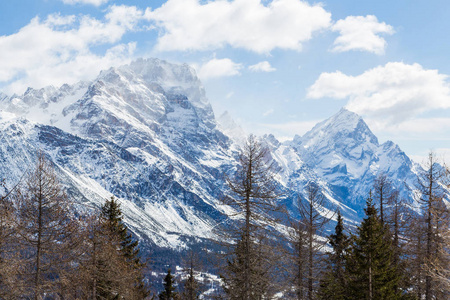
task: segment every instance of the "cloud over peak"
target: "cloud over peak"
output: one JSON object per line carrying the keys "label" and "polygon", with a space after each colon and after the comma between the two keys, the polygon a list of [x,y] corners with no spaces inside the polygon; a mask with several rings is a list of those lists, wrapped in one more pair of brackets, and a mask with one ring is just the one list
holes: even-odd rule
{"label": "cloud over peak", "polygon": [[181,51],[192,50],[204,50],[221,48],[227,45],[236,48],[240,48],[259,53],[268,53],[276,48],[295,50],[301,50],[302,44],[310,39],[315,32],[329,28],[331,24],[331,14],[323,9],[321,5],[310,5],[305,2],[297,0],[274,0],[265,6],[260,0],[209,1],[205,3],[198,0],[170,0],[155,10],[146,10],[146,17],[155,23],[161,31],[157,46],[157,50],[164,51],[177,50]]}
{"label": "cloud over peak", "polygon": [[313,85],[308,89],[308,97],[315,99],[327,97],[338,99],[348,98],[347,108],[355,112],[384,119],[393,124],[402,122],[412,118],[426,111],[450,108],[450,87],[447,75],[441,74],[436,70],[424,69],[420,64],[406,64],[402,62],[390,62],[383,66],[379,66],[369,70],[357,76],[349,76],[338,71],[333,73],[322,73]]}

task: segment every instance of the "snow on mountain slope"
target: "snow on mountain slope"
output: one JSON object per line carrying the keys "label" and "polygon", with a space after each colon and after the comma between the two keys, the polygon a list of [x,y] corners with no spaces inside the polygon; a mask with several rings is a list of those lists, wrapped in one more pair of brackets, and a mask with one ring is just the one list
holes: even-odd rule
{"label": "snow on mountain slope", "polygon": [[[33,145],[8,160],[13,161],[18,157],[30,157],[22,164],[29,167],[37,149],[44,148],[72,182],[66,185],[80,192],[79,199],[89,199],[96,207],[107,197],[114,195],[122,200],[127,221],[138,232],[162,246],[176,247],[176,241],[182,236],[209,238],[214,221],[220,219],[220,200],[224,183],[223,176],[224,170],[231,167],[229,146],[230,140],[215,128],[214,114],[204,95],[204,91],[194,73],[187,65],[179,66],[156,60],[142,60],[131,65],[102,72],[97,79],[88,85],[80,84],[74,87],[64,86],[58,90],[52,87],[36,90],[29,89],[24,95],[6,98],[1,102],[2,108],[22,117],[15,119],[9,114],[0,121],[5,126],[16,126],[14,122],[26,122],[27,129],[21,130],[21,135],[45,136],[45,140],[33,138],[17,140],[10,148],[3,148],[1,153],[16,153],[11,150],[21,145]],[[22,172],[17,172],[8,179],[11,184],[20,178]],[[138,218],[149,221],[131,222],[137,216],[146,216]],[[8,174],[8,164],[4,163],[3,174]],[[5,140],[12,132],[2,131]],[[38,125],[38,123],[60,127],[64,132],[54,127]],[[35,125],[26,119],[38,121]],[[39,119],[31,117],[34,113]]]}
{"label": "snow on mountain slope", "polygon": [[233,140],[235,144],[241,145],[244,143],[247,135],[240,125],[238,125],[231,116],[228,111],[226,111],[220,115],[217,119],[218,124],[219,128],[222,132]]}
{"label": "snow on mountain slope", "polygon": [[[13,186],[24,173],[32,168],[38,150],[43,150],[55,164],[62,184],[67,188],[69,196],[80,206],[97,207],[114,194],[121,202],[127,224],[142,238],[149,239],[160,246],[176,248],[183,245],[182,237],[209,238],[216,219],[211,212],[217,209],[205,203],[195,194],[186,190],[172,178],[172,174],[167,174],[121,147],[107,141],[95,141],[74,136],[51,126],[35,124],[23,119],[16,119],[10,114],[2,113],[0,121],[2,133],[0,140],[0,168],[6,179],[7,186]],[[203,194],[199,189],[198,194]]]}
{"label": "snow on mountain slope", "polygon": [[318,124],[302,137],[296,137],[290,144],[305,161],[307,165],[315,171],[321,179],[329,183],[332,189],[341,200],[348,205],[353,206],[358,203],[363,203],[373,185],[375,178],[380,174],[386,174],[393,182],[394,187],[402,192],[401,197],[410,198],[409,192],[405,188],[405,182],[410,188],[414,188],[417,167],[396,144],[390,141],[380,145],[377,139],[360,116],[343,108],[337,114]]}
{"label": "snow on mountain slope", "polygon": [[[237,164],[237,151],[242,141],[242,130],[226,115],[219,118],[222,124],[218,125],[203,88],[193,69],[186,65],[177,65],[156,59],[140,59],[128,65],[104,71],[92,82],[43,88],[38,90],[30,89],[23,95],[6,96],[0,94],[0,170],[10,186],[17,182],[25,170],[32,167],[37,150],[43,150],[57,167],[61,180],[80,207],[97,207],[112,195],[121,200],[126,222],[143,241],[164,247],[175,248],[204,239],[214,238],[212,228],[227,219],[223,214],[228,208],[222,205],[220,200],[230,192],[225,184],[225,175],[232,176]],[[386,172],[404,194],[410,193],[401,183],[405,182],[412,187],[416,167],[396,145],[389,141],[379,146],[378,140],[359,116],[344,109],[332,117],[318,124],[302,137],[296,136],[293,141],[281,143],[272,135],[261,137],[262,142],[270,149],[270,155],[280,172],[274,177],[284,195],[280,200],[295,214],[297,197],[305,195],[304,188],[308,182],[314,181],[320,186],[327,201],[322,211],[328,215],[338,207],[348,222],[356,222],[375,177],[380,172]]]}

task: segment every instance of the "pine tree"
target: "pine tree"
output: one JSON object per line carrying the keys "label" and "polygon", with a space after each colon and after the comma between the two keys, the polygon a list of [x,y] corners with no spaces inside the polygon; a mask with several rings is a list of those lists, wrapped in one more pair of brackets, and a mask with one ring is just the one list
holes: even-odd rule
{"label": "pine tree", "polygon": [[174,291],[176,290],[174,277],[171,273],[171,269],[168,269],[168,272],[164,279],[164,290],[158,295],[159,299],[160,300],[174,300],[179,299],[178,293]]}
{"label": "pine tree", "polygon": [[346,266],[346,256],[350,242],[349,238],[345,235],[342,217],[339,211],[338,213],[337,220],[337,224],[335,228],[335,233],[329,236],[328,240],[332,248],[332,252],[328,253],[327,268],[324,274],[320,285],[319,294],[319,299],[330,300],[342,300],[346,299],[346,294],[347,278],[345,264]]}
{"label": "pine tree", "polygon": [[192,266],[189,268],[189,272],[187,280],[185,281],[184,288],[185,290],[183,294],[183,299],[189,300],[193,300],[198,299],[199,295],[198,291],[199,289],[198,283],[196,279],[195,279],[193,267]]}
{"label": "pine tree", "polygon": [[184,282],[184,290],[181,298],[184,300],[195,300],[199,298],[200,290],[199,284],[194,275],[195,268],[198,268],[198,259],[197,257],[192,250],[191,250],[188,255],[188,262],[187,260],[188,267],[186,268],[187,278]]}
{"label": "pine tree", "polygon": [[[145,263],[141,262],[139,255],[138,242],[133,240],[132,235],[128,233],[127,227],[123,222],[123,216],[120,209],[120,205],[113,196],[111,199],[106,201],[101,210],[101,226],[104,231],[104,235],[109,238],[110,244],[118,243],[118,251],[125,261],[125,262],[128,267],[128,274],[122,274],[122,277],[126,275],[126,279],[130,281],[132,286],[130,287],[131,293],[136,297],[143,299],[149,295],[149,292],[143,283],[143,276],[142,272],[145,266]],[[100,280],[99,285],[108,285],[108,282],[101,282]],[[109,291],[108,287],[103,287],[102,290]]]}
{"label": "pine tree", "polygon": [[[268,249],[257,242],[252,243],[251,242],[249,252],[253,254],[247,258],[245,248],[247,245],[244,233],[241,238],[236,244],[234,254],[231,258],[227,260],[227,266],[225,270],[226,277],[222,278],[226,283],[224,289],[229,298],[233,300],[250,299],[264,299],[269,292],[271,283],[269,273],[271,271],[270,264],[266,260],[269,255],[264,252]],[[250,266],[251,267],[247,267],[247,261]]]}
{"label": "pine tree", "polygon": [[400,279],[397,268],[393,261],[394,253],[390,236],[386,228],[381,222],[370,196],[367,201],[367,206],[365,209],[366,216],[357,230],[357,235],[352,237],[352,241],[346,266],[349,276],[349,280],[348,285],[349,289],[348,299],[365,299],[384,299],[389,300],[401,299],[402,295],[398,287]]}

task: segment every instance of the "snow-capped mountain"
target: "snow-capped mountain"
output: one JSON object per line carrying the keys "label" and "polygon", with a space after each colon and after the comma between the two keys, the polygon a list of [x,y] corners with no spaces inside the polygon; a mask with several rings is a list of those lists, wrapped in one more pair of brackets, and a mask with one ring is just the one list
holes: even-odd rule
{"label": "snow-capped mountain", "polygon": [[414,187],[417,176],[417,166],[394,142],[388,141],[380,145],[377,138],[370,130],[362,118],[356,114],[343,108],[335,115],[324,121],[319,123],[302,137],[296,136],[289,144],[300,155],[322,180],[328,183],[332,191],[347,205],[358,208],[355,204],[364,203],[363,199],[367,197],[375,179],[378,174],[383,174],[387,175],[396,189],[400,191],[404,198],[410,197],[409,192],[404,186]]}
{"label": "snow-capped mountain", "polygon": [[[106,198],[115,195],[121,202],[126,222],[144,242],[172,248],[214,237],[213,227],[227,218],[223,213],[230,209],[222,204],[221,199],[229,192],[224,179],[226,175],[231,175],[237,163],[238,145],[242,140],[239,136],[243,131],[225,114],[219,126],[202,86],[193,69],[186,65],[177,65],[156,59],[140,59],[128,65],[103,71],[94,81],[39,89],[29,89],[22,95],[7,96],[0,93],[0,168],[8,186],[13,186],[32,165],[37,151],[42,149],[54,163],[62,182],[82,210],[100,206]],[[412,186],[417,166],[391,141],[381,145],[362,119],[353,113],[343,109],[331,118],[318,124],[302,137],[296,136],[292,141],[281,143],[272,135],[261,137],[280,170],[275,177],[285,196],[280,200],[294,211],[296,197],[303,194],[306,183],[313,180],[320,185],[327,201],[324,213],[340,208],[348,221],[357,221],[376,174],[383,172],[395,181],[396,187],[406,195],[410,193],[404,184]]]}

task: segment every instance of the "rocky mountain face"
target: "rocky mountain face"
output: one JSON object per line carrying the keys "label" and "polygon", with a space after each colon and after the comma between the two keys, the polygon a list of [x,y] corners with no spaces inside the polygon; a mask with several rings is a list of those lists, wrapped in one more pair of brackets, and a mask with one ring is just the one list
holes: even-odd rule
{"label": "rocky mountain face", "polygon": [[[0,171],[9,187],[13,186],[32,165],[37,151],[43,151],[54,163],[62,182],[81,210],[90,210],[101,205],[105,199],[114,196],[121,202],[127,224],[145,244],[174,249],[182,248],[189,244],[215,237],[213,228],[227,218],[225,213],[230,209],[222,204],[221,199],[230,192],[225,183],[225,175],[232,175],[236,167],[241,130],[226,114],[220,118],[224,124],[219,126],[198,77],[188,65],[177,65],[156,59],[140,59],[128,65],[103,71],[94,81],[35,90],[30,88],[22,95],[7,96],[0,93]],[[375,177],[381,172],[387,174],[404,198],[410,196],[418,168],[392,141],[381,144],[359,116],[342,108],[336,115],[318,124],[302,137],[297,136],[291,141],[280,143],[272,134],[260,138],[267,147],[279,170],[275,178],[284,194],[280,200],[295,215],[296,199],[303,195],[305,186],[310,180],[319,184],[326,199],[323,213],[327,214],[339,207],[348,222],[358,222]]]}

